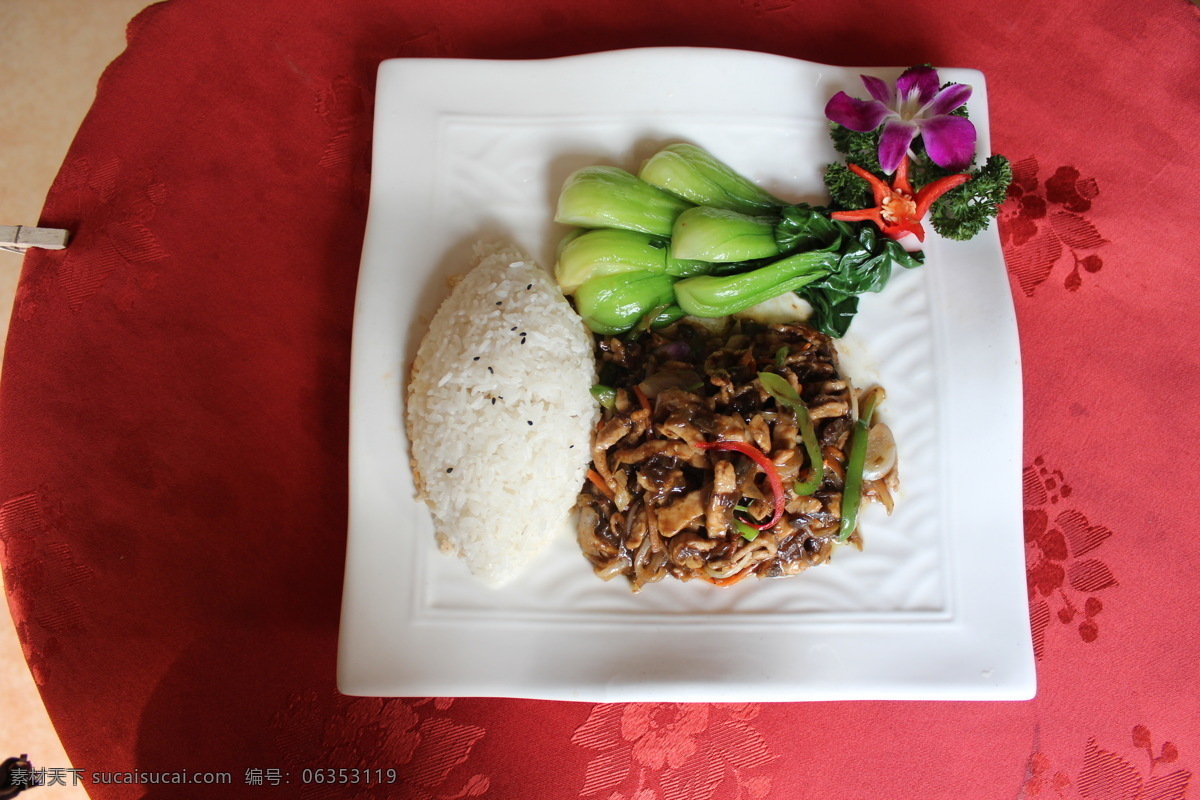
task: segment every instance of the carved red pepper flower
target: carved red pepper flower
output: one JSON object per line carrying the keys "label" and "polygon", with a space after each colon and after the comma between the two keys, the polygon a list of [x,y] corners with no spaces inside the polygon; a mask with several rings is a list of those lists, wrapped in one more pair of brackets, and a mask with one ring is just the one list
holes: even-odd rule
{"label": "carved red pepper flower", "polygon": [[876,206],[867,209],[833,212],[830,218],[840,221],[862,221],[869,220],[875,223],[885,235],[897,240],[911,233],[920,241],[924,241],[924,230],[920,222],[934,202],[944,194],[969,180],[970,174],[960,174],[943,177],[928,184],[915,192],[907,178],[909,161],[906,155],[901,161],[890,186],[876,176],[853,163],[847,164],[848,168],[870,184]]}

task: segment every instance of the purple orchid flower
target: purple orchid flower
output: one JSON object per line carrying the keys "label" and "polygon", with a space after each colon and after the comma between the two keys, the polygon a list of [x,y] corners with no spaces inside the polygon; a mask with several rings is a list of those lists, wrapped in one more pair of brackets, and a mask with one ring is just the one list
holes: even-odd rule
{"label": "purple orchid flower", "polygon": [[922,136],[928,156],[938,165],[950,170],[961,170],[970,165],[974,156],[976,137],[974,125],[966,118],[948,113],[966,103],[973,90],[965,84],[952,84],[941,90],[936,70],[925,65],[908,68],[898,79],[895,89],[881,79],[866,75],[860,76],[873,99],[865,102],[838,91],[828,102],[824,113],[831,120],[857,132],[870,132],[883,125],[879,148],[880,165],[887,174],[897,169],[915,137]]}

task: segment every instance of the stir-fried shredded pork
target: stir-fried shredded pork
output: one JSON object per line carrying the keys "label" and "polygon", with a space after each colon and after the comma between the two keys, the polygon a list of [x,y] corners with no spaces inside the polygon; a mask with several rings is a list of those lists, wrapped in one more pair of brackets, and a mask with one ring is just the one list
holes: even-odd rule
{"label": "stir-fried shredded pork", "polygon": [[[736,320],[720,333],[685,320],[662,331],[647,332],[635,341],[597,338],[602,383],[616,389],[615,403],[605,411],[593,442],[593,480],[585,485],[579,497],[579,544],[598,575],[607,580],[623,574],[635,590],[669,575],[684,581],[698,578],[724,586],[752,575],[760,578],[790,576],[828,560],[838,536],[849,439],[854,426],[852,388],[839,374],[833,340],[804,324],[761,324]],[[808,408],[823,459],[823,481],[813,493],[797,494],[793,488],[812,478],[812,469],[794,411],[778,405],[757,376],[769,371],[786,379]],[[897,476],[893,456],[889,470],[866,483],[863,500],[891,504]],[[746,445],[759,451],[782,482],[783,496],[778,501],[766,469],[745,451]],[[848,541],[860,546],[857,530]],[[779,520],[767,526],[780,507]]]}

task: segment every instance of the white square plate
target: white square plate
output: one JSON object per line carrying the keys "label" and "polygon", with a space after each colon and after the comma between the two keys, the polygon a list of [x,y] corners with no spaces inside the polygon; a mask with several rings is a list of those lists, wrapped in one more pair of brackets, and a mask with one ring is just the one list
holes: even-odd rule
{"label": "white square plate", "polygon": [[[883,294],[867,296],[841,350],[846,370],[858,386],[879,382],[889,393],[881,412],[899,441],[902,491],[892,518],[872,506],[862,520],[865,550],[839,549],[831,563],[780,581],[747,581],[727,589],[666,580],[632,595],[623,579],[606,584],[593,576],[566,523],[561,538],[520,578],[498,591],[478,584],[458,561],[436,552],[429,512],[415,499],[402,418],[408,368],[435,309],[448,292],[446,278],[471,267],[471,244],[482,239],[514,242],[549,268],[562,229],[551,221],[562,179],[581,165],[612,164],[632,169],[664,143],[694,142],[784,199],[823,202],[822,168],[835,159],[822,109],[838,89],[863,97],[860,71],[894,81],[901,69],[843,69],[757,53],[710,49],[652,48],[537,61],[392,60],[379,68],[370,205],[355,312],[351,394],[349,535],[338,665],[338,687],[346,694],[396,696],[500,696],[598,701],[725,701],[843,699],[1026,699],[1034,694],[1035,678],[1026,594],[1021,506],[1021,378],[1015,314],[996,230],[962,244],[929,237],[924,268],[897,272]],[[967,109],[979,132],[979,152],[990,151],[984,76],[972,70],[943,69],[939,77],[975,87]]]}

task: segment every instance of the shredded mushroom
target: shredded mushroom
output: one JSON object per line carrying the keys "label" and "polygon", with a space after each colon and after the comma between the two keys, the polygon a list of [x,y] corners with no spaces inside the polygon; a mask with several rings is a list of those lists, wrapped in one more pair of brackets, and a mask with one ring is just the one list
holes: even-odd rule
{"label": "shredded mushroom", "polygon": [[[749,577],[787,577],[829,560],[838,535],[849,440],[860,398],[840,373],[832,339],[805,325],[732,321],[724,331],[684,320],[661,331],[647,331],[635,341],[597,337],[602,383],[616,392],[596,431],[592,468],[610,494],[592,481],[579,494],[579,545],[599,577],[608,580],[624,574],[634,591],[668,576],[685,581],[698,579],[726,587]],[[785,378],[808,408],[824,464],[820,486],[800,496],[792,490],[812,469],[792,410],[778,405],[756,376],[765,370]],[[878,473],[866,476],[863,500],[880,502],[891,512],[895,482],[895,444],[887,427],[877,422],[875,458],[869,462]],[[717,441],[759,450],[762,460],[730,447],[712,448]],[[848,541],[861,547],[857,531]],[[782,498],[772,487],[782,484]]]}

